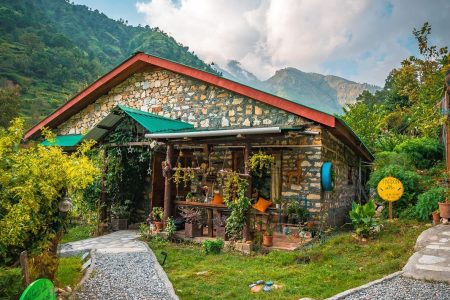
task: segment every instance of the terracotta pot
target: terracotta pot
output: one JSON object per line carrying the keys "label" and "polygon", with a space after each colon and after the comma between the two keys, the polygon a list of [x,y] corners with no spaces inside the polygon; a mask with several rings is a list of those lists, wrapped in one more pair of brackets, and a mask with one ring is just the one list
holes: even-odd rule
{"label": "terracotta pot", "polygon": [[216,237],[220,238],[225,241],[228,241],[228,235],[226,233],[225,227],[223,226],[217,226],[216,229]]}
{"label": "terracotta pot", "polygon": [[202,232],[201,228],[197,222],[195,223],[186,223],[185,226],[185,237],[192,238],[202,236]]}
{"label": "terracotta pot", "polygon": [[310,221],[308,222],[307,223],[307,228],[309,229],[313,229],[315,226],[316,225],[315,222],[311,221]]}
{"label": "terracotta pot", "polygon": [[163,228],[163,223],[160,221],[156,221],[154,222],[156,227],[157,231],[161,231]]}
{"label": "terracotta pot", "polygon": [[273,246],[273,236],[271,235],[269,236],[264,234],[263,237],[263,245],[267,247],[269,247]]}
{"label": "terracotta pot", "polygon": [[450,203],[439,203],[439,207],[440,215],[443,219],[444,218],[450,219]]}
{"label": "terracotta pot", "polygon": [[432,213],[432,219],[434,224],[438,224],[440,221],[440,213]]}

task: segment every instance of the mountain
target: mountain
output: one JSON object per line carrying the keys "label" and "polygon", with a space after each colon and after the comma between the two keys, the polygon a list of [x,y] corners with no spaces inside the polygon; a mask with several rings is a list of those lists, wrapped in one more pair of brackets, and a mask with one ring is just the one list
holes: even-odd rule
{"label": "mountain", "polygon": [[20,86],[21,114],[27,118],[29,124],[35,123],[59,106],[75,93],[88,85],[137,51],[141,51],[172,60],[197,68],[212,72],[216,72],[196,56],[193,52],[157,28],[128,26],[124,20],[114,21],[98,11],[81,5],[74,5],[64,0],[0,0],[0,87],[15,85]]}
{"label": "mountain", "polygon": [[223,68],[214,64],[215,69],[221,72],[224,77],[294,101],[313,108],[333,114],[343,114],[342,108],[347,104],[355,102],[357,97],[365,90],[374,93],[382,88],[365,83],[361,84],[337,76],[329,75],[323,75],[315,73],[307,73],[294,68],[289,67],[276,71],[274,75],[265,81],[260,81],[256,76],[242,68],[238,61],[231,61]]}

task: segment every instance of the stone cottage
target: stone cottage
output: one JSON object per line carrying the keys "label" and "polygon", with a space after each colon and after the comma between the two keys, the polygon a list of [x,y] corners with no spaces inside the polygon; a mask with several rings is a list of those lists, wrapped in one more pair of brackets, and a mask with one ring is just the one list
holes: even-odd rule
{"label": "stone cottage", "polygon": [[[150,186],[147,192],[147,207],[162,206],[166,217],[176,214],[176,208],[189,192],[196,193],[198,187],[178,188],[170,180],[170,176],[163,177],[164,167],[172,174],[182,156],[184,166],[197,170],[206,168],[209,173],[231,170],[244,174],[248,173],[245,162],[252,153],[262,152],[271,154],[276,158],[271,174],[262,185],[261,193],[270,200],[298,201],[313,214],[325,211],[329,224],[342,224],[353,201],[361,199],[368,171],[362,166],[373,160],[372,155],[351,129],[338,117],[301,105],[301,99],[291,101],[241,84],[210,73],[142,53],[136,53],[67,102],[27,132],[24,139],[39,139],[42,127],[52,128],[58,136],[57,143],[61,146],[73,147],[83,139],[95,139],[100,144],[108,143],[108,136],[124,118],[131,118],[139,127],[135,141],[121,146],[159,145],[160,150],[153,155],[151,165],[153,171],[149,180]],[[211,184],[209,197],[212,198],[215,176],[197,177],[199,188]],[[332,180],[334,185],[331,189],[324,186],[326,180]],[[326,173],[323,167],[326,162],[334,171]],[[209,195],[203,191],[206,201]]]}

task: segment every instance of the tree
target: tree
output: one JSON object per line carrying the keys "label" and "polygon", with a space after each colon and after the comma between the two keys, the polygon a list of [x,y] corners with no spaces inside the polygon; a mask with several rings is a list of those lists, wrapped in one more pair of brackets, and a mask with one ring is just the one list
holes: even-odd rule
{"label": "tree", "polygon": [[[24,129],[24,121],[16,118],[7,129],[0,128],[0,229],[0,258],[5,263],[15,262],[21,250],[27,249],[32,255],[44,254],[51,258],[42,261],[57,262],[56,247],[59,241],[61,230],[67,220],[66,215],[58,210],[58,202],[66,195],[72,196],[75,200],[81,197],[73,197],[93,182],[100,172],[86,155],[91,143],[83,143],[74,154],[66,154],[60,147],[44,147],[40,145],[21,145]],[[51,264],[50,275],[54,274],[56,264]],[[47,138],[52,138],[50,134],[46,134]]]}
{"label": "tree", "polygon": [[20,108],[19,91],[20,90],[18,86],[13,86],[11,87],[0,88],[0,127],[7,127],[12,119],[17,116],[18,116]]}

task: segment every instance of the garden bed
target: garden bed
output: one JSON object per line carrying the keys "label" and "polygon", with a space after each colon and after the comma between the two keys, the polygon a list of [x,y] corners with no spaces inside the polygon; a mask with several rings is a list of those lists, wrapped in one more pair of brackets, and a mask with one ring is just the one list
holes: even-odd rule
{"label": "garden bed", "polygon": [[149,243],[162,264],[163,258],[161,251],[167,252],[168,256],[164,268],[174,286],[176,294],[182,299],[209,299],[213,298],[230,299],[252,299],[256,296],[250,292],[248,285],[257,280],[272,280],[275,284],[282,285],[282,288],[268,293],[260,292],[257,297],[261,299],[292,299],[304,297],[312,297],[318,299],[322,299],[382,277],[401,269],[412,253],[417,236],[426,228],[425,224],[412,221],[397,220],[396,222],[384,224],[384,228],[377,238],[366,242],[359,242],[354,239],[351,232],[341,232],[330,238],[322,245],[316,244],[306,249],[290,252],[273,251],[266,255],[245,255],[229,252],[216,255],[205,255],[200,246],[185,244],[161,243]]}

